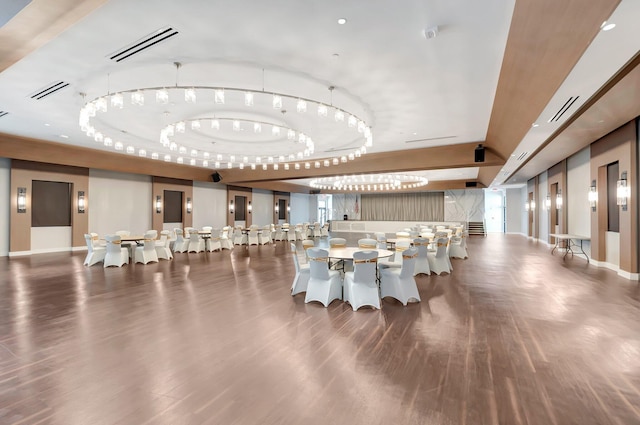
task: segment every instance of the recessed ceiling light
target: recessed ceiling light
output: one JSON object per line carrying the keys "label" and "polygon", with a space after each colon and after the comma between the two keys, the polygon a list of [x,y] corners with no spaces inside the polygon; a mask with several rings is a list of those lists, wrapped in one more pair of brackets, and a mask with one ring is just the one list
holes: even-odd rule
{"label": "recessed ceiling light", "polygon": [[609,23],[606,21],[605,21],[600,25],[601,30],[606,31],[608,31],[614,28],[615,28],[616,24],[614,23]]}
{"label": "recessed ceiling light", "polygon": [[48,123],[43,124],[48,127],[51,125]]}
{"label": "recessed ceiling light", "polygon": [[337,22],[339,23],[337,24],[343,25],[347,23],[347,19],[343,18],[339,18]]}
{"label": "recessed ceiling light", "polygon": [[413,135],[417,135],[418,133],[417,132],[413,132]]}
{"label": "recessed ceiling light", "polygon": [[60,134],[59,137],[66,139],[70,138],[69,137],[69,136],[64,134]]}

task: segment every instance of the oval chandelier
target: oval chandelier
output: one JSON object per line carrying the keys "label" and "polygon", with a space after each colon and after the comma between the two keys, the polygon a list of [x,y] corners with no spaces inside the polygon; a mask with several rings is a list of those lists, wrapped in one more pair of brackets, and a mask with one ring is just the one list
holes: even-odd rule
{"label": "oval chandelier", "polygon": [[358,175],[338,176],[324,177],[312,180],[310,184],[311,187],[322,190],[345,191],[356,191],[360,192],[367,191],[391,191],[413,189],[424,186],[428,184],[428,179],[424,177],[415,175],[395,174],[371,174],[367,175]]}
{"label": "oval chandelier", "polygon": [[[300,169],[327,167],[354,160],[364,155],[373,144],[372,128],[362,119],[353,113],[326,102],[279,92],[231,87],[194,85],[175,85],[167,87],[144,87],[108,93],[85,103],[80,110],[79,123],[81,130],[98,143],[129,154],[165,161],[204,167],[223,168]],[[153,146],[135,146],[130,137],[129,143],[117,140],[119,133],[127,133],[118,124],[118,118],[124,122],[131,119],[127,114],[135,112],[140,113],[148,108],[151,115],[158,115],[165,104],[167,109],[183,107],[186,111],[177,120],[165,123],[157,129],[157,144]],[[148,122],[155,125],[158,119],[133,124],[142,127]],[[328,87],[332,94],[335,87]],[[164,111],[165,118],[171,114]],[[331,154],[339,151],[339,155]]]}

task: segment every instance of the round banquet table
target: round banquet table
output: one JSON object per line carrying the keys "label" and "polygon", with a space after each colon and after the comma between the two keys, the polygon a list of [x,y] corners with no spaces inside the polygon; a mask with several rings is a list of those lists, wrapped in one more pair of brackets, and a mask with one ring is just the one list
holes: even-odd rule
{"label": "round banquet table", "polygon": [[392,256],[395,252],[390,250],[382,249],[370,249],[355,247],[346,247],[344,248],[330,248],[328,251],[328,257],[331,258],[345,260],[353,260],[353,253],[360,251],[378,251],[378,258],[386,258]]}

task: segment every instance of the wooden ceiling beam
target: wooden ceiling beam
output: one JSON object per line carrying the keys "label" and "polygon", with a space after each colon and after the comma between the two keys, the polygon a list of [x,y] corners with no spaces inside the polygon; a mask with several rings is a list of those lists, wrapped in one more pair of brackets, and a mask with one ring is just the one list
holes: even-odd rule
{"label": "wooden ceiling beam", "polygon": [[107,0],[34,0],[29,4],[6,24],[0,28],[0,73],[17,62],[44,45],[86,16],[109,1]]}
{"label": "wooden ceiling beam", "polygon": [[223,177],[223,181],[232,184],[241,184],[245,182],[286,180],[348,174],[399,172],[407,172],[424,170],[491,166],[495,165],[502,166],[505,162],[504,158],[489,149],[485,151],[485,161],[481,163],[475,162],[474,152],[478,142],[409,150],[396,151],[367,154],[356,160],[337,166],[315,168],[311,160],[312,168],[296,170],[285,170],[281,167],[277,172],[272,169],[267,170],[231,169],[217,170]]}

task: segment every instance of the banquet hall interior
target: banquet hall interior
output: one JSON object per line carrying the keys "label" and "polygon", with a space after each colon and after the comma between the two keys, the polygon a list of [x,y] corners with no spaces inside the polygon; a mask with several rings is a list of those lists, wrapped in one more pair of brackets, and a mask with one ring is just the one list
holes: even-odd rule
{"label": "banquet hall interior", "polygon": [[640,424],[640,253],[638,197],[640,149],[640,2],[636,0],[486,0],[324,1],[10,0],[0,8],[0,424],[300,424]]}

